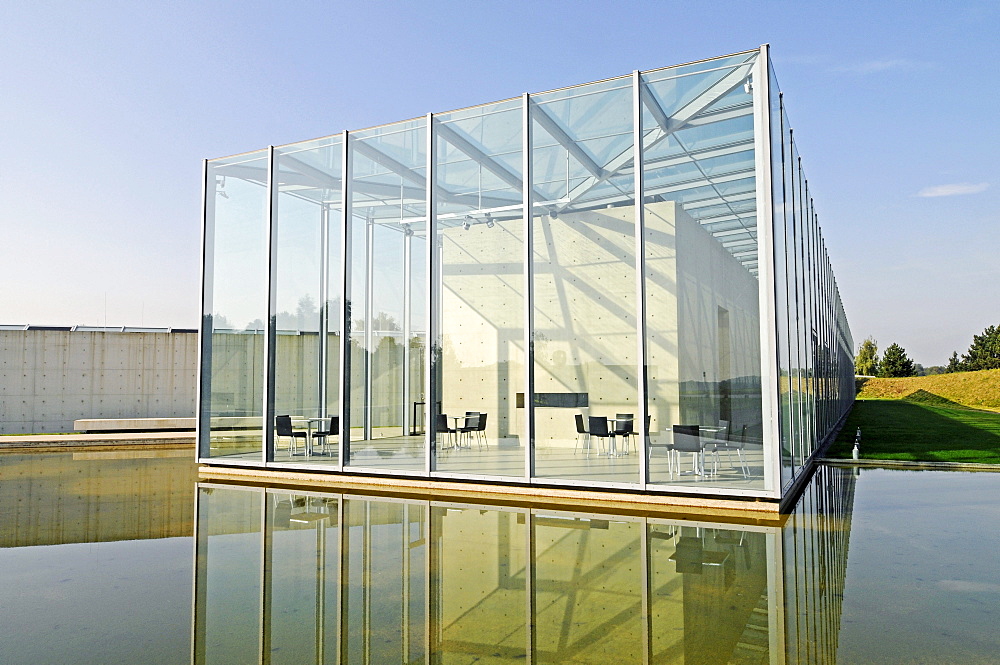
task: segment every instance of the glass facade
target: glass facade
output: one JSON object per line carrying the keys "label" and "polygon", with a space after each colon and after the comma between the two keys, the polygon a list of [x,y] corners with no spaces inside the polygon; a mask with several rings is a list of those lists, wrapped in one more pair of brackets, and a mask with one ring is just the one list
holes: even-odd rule
{"label": "glass facade", "polygon": [[198,457],[206,462],[317,470],[780,499],[805,470],[853,402],[853,345],[791,128],[765,46],[752,51],[551,91],[206,162],[204,304]]}

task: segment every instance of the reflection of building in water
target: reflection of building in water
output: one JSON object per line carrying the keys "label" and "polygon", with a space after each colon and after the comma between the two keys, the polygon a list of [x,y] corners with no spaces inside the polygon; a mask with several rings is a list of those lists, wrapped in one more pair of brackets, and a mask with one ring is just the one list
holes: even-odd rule
{"label": "reflection of building in water", "polygon": [[798,510],[782,522],[737,524],[698,520],[648,518],[370,498],[202,483],[198,497],[195,634],[195,663],[460,663],[835,663],[854,479],[850,471],[822,467],[803,495]]}
{"label": "reflection of building in water", "polygon": [[74,452],[37,454],[3,454],[3,475],[0,483],[0,547],[10,547],[97,542],[188,536],[193,532],[193,515],[190,497],[197,476],[196,469],[190,458],[190,447],[181,449],[139,450],[78,450]]}

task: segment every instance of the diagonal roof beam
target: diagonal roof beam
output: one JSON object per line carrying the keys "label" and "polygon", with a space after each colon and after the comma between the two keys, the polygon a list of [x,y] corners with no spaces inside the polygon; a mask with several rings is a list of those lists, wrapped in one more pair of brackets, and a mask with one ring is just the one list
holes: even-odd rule
{"label": "diagonal roof beam", "polygon": [[[298,173],[313,179],[317,188],[340,189],[343,183],[341,179],[319,168],[313,166],[297,158],[290,155],[278,155],[279,165],[287,164]],[[278,174],[279,180],[279,184],[285,184],[286,176],[291,174],[279,170]]]}
{"label": "diagonal roof beam", "polygon": [[593,178],[602,178],[607,177],[604,170],[548,113],[540,106],[532,101],[531,115],[552,137],[590,173]]}
{"label": "diagonal roof beam", "polygon": [[363,140],[355,140],[350,143],[355,150],[404,179],[422,188],[426,188],[426,178],[388,155],[377,149],[369,143]]}
{"label": "diagonal roof beam", "polygon": [[703,112],[715,102],[728,94],[743,84],[749,74],[752,67],[752,62],[742,64],[723,76],[700,94],[668,117],[662,109],[644,81],[642,85],[642,101],[657,122],[658,128],[664,135],[655,138],[653,143],[659,142],[668,135],[673,133],[684,127],[696,116]]}
{"label": "diagonal roof beam", "polygon": [[481,165],[518,192],[522,191],[523,183],[522,179],[508,169],[503,165],[488,155],[454,129],[446,124],[434,124],[437,135],[444,139]]}
{"label": "diagonal roof beam", "polygon": [[[719,99],[730,93],[742,84],[751,70],[752,64],[748,62],[738,66],[678,110],[671,116],[667,116],[648,88],[647,84],[643,81],[640,96],[644,104],[657,122],[657,128],[645,136],[643,149],[648,150],[675,132],[685,127],[697,116]],[[632,149],[623,152],[609,162],[606,169],[591,170],[592,176],[575,187],[569,194],[570,202],[561,207],[566,207],[609,178],[622,169],[632,165],[633,161]]]}
{"label": "diagonal roof beam", "polygon": [[[404,180],[411,182],[419,188],[426,190],[426,177],[416,172],[390,156],[379,150],[364,140],[355,140],[350,143],[355,150],[399,176]],[[457,201],[456,195],[440,185],[435,186],[440,200],[451,202]]]}

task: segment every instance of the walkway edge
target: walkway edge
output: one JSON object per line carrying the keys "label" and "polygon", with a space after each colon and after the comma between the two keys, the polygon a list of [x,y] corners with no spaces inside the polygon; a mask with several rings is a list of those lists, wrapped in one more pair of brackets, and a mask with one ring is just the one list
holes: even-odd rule
{"label": "walkway edge", "polygon": [[0,451],[22,451],[99,446],[103,447],[112,446],[123,448],[171,446],[194,446],[195,436],[193,432],[142,432],[140,433],[112,433],[94,434],[72,433],[61,435],[32,435],[0,436]]}
{"label": "walkway edge", "polygon": [[925,470],[979,471],[984,472],[1000,472],[1000,465],[994,464],[951,462],[913,461],[905,460],[851,459],[821,458],[817,462],[825,464],[839,466],[876,467],[896,469]]}
{"label": "walkway edge", "polygon": [[283,470],[204,465],[199,469],[201,480],[241,483],[252,483],[286,488],[311,489],[352,493],[370,493],[438,501],[457,501],[495,505],[514,504],[519,506],[666,517],[675,517],[772,525],[783,521],[786,516],[779,514],[779,502],[731,500],[680,495],[630,493],[598,490],[568,489],[534,485],[530,487],[488,483],[468,483],[427,479],[314,473]]}

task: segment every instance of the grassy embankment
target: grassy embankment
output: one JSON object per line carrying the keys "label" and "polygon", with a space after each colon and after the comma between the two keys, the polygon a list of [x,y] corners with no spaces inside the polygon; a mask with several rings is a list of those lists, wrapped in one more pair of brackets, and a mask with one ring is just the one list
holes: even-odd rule
{"label": "grassy embankment", "polygon": [[857,428],[861,428],[860,458],[867,459],[960,462],[1000,464],[1000,370],[981,371],[895,379],[872,378],[859,380],[862,385],[853,409],[837,440],[826,453],[828,458],[850,458]]}

